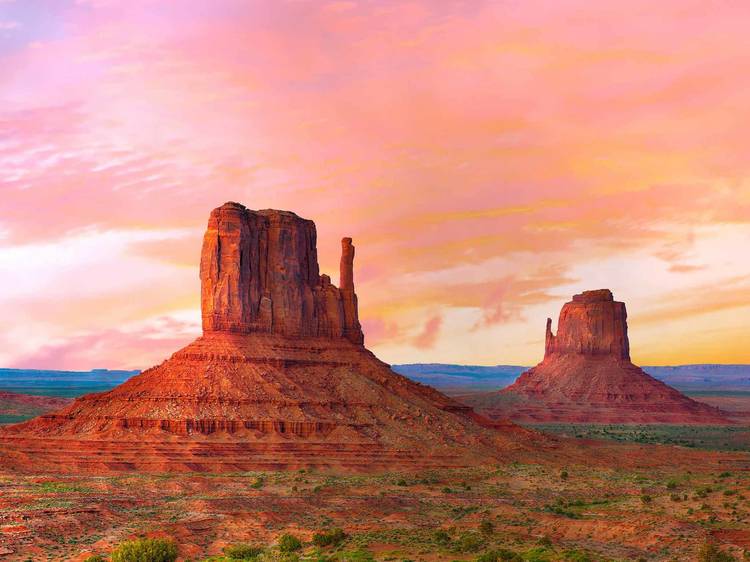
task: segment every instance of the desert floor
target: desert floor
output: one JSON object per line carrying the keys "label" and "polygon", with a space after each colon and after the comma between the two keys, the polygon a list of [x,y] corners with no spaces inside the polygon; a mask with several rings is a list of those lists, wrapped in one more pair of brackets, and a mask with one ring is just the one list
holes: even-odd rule
{"label": "desert floor", "polygon": [[[264,546],[266,559],[365,560],[475,560],[484,553],[505,549],[520,554],[523,560],[698,560],[698,550],[708,541],[715,541],[741,561],[750,545],[750,460],[723,469],[701,467],[621,469],[579,464],[564,466],[512,463],[471,469],[356,476],[311,471],[227,474],[183,474],[62,477],[0,473],[0,552],[6,560],[84,560],[94,553],[106,554],[120,541],[139,536],[174,537],[184,560],[201,560],[221,554],[225,546],[242,543]],[[314,532],[342,528],[348,536],[341,545],[319,549],[309,543]],[[306,544],[294,555],[277,556],[274,545],[282,533],[293,533]],[[648,456],[648,445],[638,451]]]}

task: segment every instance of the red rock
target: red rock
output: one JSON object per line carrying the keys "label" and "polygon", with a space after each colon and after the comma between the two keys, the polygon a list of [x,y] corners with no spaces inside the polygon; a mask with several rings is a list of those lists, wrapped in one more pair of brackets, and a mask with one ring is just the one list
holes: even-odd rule
{"label": "red rock", "polygon": [[83,396],[61,411],[0,431],[0,458],[5,465],[22,468],[105,472],[115,470],[201,470],[224,471],[332,466],[353,470],[372,470],[432,466],[458,466],[499,458],[509,452],[547,442],[545,438],[511,424],[493,423],[435,390],[398,375],[366,349],[358,316],[353,273],[354,249],[350,238],[343,238],[339,289],[318,268],[315,224],[286,211],[252,211],[230,202],[212,211],[203,243],[200,268],[203,335],[160,365],[147,370],[108,392]]}
{"label": "red rock", "polygon": [[349,237],[342,240],[341,276],[343,288],[339,289],[330,283],[330,277],[319,274],[315,224],[290,212],[272,210],[252,211],[237,203],[229,202],[211,212],[201,254],[202,310],[204,332],[272,333],[293,337],[345,337],[355,343],[363,344],[364,339],[358,319],[356,295],[354,291],[353,274],[354,247]]}
{"label": "red rock", "polygon": [[727,417],[718,409],[693,400],[644,372],[630,361],[626,306],[623,302],[614,301],[611,291],[605,289],[583,292],[564,305],[559,316],[557,335],[552,333],[551,318],[547,320],[544,359],[540,364],[522,374],[513,384],[499,392],[474,394],[461,399],[492,419],[510,418],[516,421],[533,422],[630,423],[718,424],[729,423]]}

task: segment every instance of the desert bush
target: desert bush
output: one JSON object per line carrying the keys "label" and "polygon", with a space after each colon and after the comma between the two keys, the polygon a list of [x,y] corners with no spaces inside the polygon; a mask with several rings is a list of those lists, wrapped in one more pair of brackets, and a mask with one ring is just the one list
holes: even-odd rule
{"label": "desert bush", "polygon": [[480,522],[479,527],[479,531],[484,535],[489,535],[493,534],[494,530],[494,525],[489,519],[485,519]]}
{"label": "desert bush", "polygon": [[301,541],[295,536],[287,533],[280,536],[278,543],[279,548],[281,552],[285,552],[287,553],[294,552],[300,549],[302,545]]}
{"label": "desert bush", "polygon": [[476,558],[476,562],[523,562],[523,557],[519,554],[507,549],[500,549],[486,552]]}
{"label": "desert bush", "polygon": [[548,548],[551,548],[553,545],[552,541],[549,536],[546,535],[542,537],[537,541],[540,546]]}
{"label": "desert bush", "polygon": [[134,540],[126,541],[120,544],[111,554],[111,562],[174,562],[177,558],[177,547],[174,541],[166,539],[156,539],[144,538]]}
{"label": "desert bush", "polygon": [[359,550],[349,551],[341,553],[339,560],[342,562],[374,562],[373,554],[366,550],[360,549]]}
{"label": "desert bush", "polygon": [[263,477],[259,477],[251,484],[250,485],[251,488],[256,489],[262,489],[265,484],[265,480]]}
{"label": "desert bush", "polygon": [[105,559],[100,555],[93,555],[88,557],[83,561],[86,562],[105,562]]}
{"label": "desert bush", "polygon": [[699,553],[699,562],[734,562],[735,558],[731,555],[722,551],[713,543],[706,543],[701,549]]}
{"label": "desert bush", "polygon": [[666,487],[667,489],[672,490],[676,489],[678,485],[677,481],[673,479],[671,479],[667,482]]}
{"label": "desert bush", "polygon": [[327,531],[323,531],[315,533],[312,538],[312,541],[314,545],[322,547],[329,546],[336,546],[340,544],[345,540],[347,536],[342,529],[337,528]]}
{"label": "desert bush", "polygon": [[567,550],[562,553],[563,559],[566,562],[594,562],[594,559],[588,553],[578,550]]}
{"label": "desert bush", "polygon": [[232,560],[252,560],[258,557],[263,551],[262,547],[244,544],[239,544],[226,547],[223,551],[226,557]]}
{"label": "desert bush", "polygon": [[652,502],[652,498],[651,496],[647,494],[643,494],[641,497],[641,501],[645,504],[649,504]]}
{"label": "desert bush", "polygon": [[468,532],[463,534],[457,539],[455,547],[460,552],[477,552],[483,549],[485,545],[484,539],[477,533]]}
{"label": "desert bush", "polygon": [[434,532],[434,541],[441,545],[446,545],[451,542],[451,538],[449,534],[444,530],[440,529]]}
{"label": "desert bush", "polygon": [[569,474],[567,470],[562,470],[560,474],[560,478],[563,480],[567,480],[569,478]]}
{"label": "desert bush", "polygon": [[522,556],[523,562],[551,562],[553,559],[553,552],[548,548],[544,546],[535,547],[526,551]]}

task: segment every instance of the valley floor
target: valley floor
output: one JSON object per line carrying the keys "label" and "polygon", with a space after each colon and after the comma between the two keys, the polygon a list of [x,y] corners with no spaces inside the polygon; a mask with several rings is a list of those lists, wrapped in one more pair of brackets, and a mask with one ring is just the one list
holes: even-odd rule
{"label": "valley floor", "polygon": [[[722,471],[691,466],[672,469],[630,469],[509,463],[485,468],[360,476],[347,476],[308,471],[228,474],[125,475],[105,477],[56,477],[0,473],[0,557],[4,560],[83,560],[95,553],[105,554],[124,539],[145,535],[174,538],[184,559],[196,561],[221,554],[224,547],[242,543],[263,546],[265,560],[384,560],[401,561],[474,560],[486,553],[512,551],[528,561],[645,560],[673,561],[698,560],[698,551],[710,540],[740,560],[750,548],[750,473],[742,470]],[[314,532],[342,528],[348,537],[338,546],[319,549],[309,544]],[[275,545],[281,533],[291,533],[304,541],[297,554],[278,555]]]}

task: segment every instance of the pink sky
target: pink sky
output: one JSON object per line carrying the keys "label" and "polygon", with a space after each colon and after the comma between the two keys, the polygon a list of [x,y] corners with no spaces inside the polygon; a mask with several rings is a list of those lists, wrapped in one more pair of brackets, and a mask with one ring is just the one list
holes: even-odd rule
{"label": "pink sky", "polygon": [[336,275],[341,236],[352,236],[357,247],[356,282],[368,346],[388,362],[536,363],[542,357],[545,317],[556,318],[562,304],[581,289],[608,287],[629,306],[633,358],[640,363],[750,362],[750,60],[747,35],[750,4],[683,0],[463,2],[227,1],[0,1],[0,365],[49,368],[146,367],[160,361],[199,333],[198,255],[209,210],[230,199],[252,208],[286,208],[317,222],[322,270]]}

